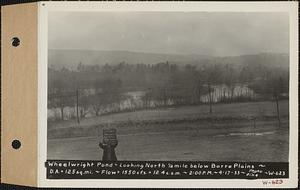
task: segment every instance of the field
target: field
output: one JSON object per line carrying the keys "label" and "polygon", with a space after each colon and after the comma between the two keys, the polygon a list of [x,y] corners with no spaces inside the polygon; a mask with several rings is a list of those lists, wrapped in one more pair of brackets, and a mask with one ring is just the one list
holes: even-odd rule
{"label": "field", "polygon": [[276,115],[276,108],[274,102],[260,102],[225,104],[215,104],[213,107],[213,115],[208,114],[209,107],[206,105],[163,108],[157,109],[107,115],[98,117],[82,119],[79,125],[74,121],[48,122],[48,159],[67,159],[90,160],[100,160],[102,156],[102,151],[98,145],[100,140],[102,140],[102,128],[113,127],[117,129],[118,138],[119,144],[116,149],[116,153],[119,160],[186,160],[209,161],[272,161],[276,162],[288,161],[289,121],[289,112],[288,101],[280,101],[280,105],[281,127],[279,127]]}

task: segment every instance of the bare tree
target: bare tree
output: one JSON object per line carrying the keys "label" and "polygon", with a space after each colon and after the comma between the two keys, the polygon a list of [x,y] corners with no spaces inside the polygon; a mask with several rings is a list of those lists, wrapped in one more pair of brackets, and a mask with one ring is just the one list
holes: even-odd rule
{"label": "bare tree", "polygon": [[206,83],[206,86],[208,91],[209,101],[209,113],[212,114],[213,110],[212,105],[214,100],[213,99],[213,86],[219,83],[220,78],[221,74],[220,69],[216,64],[212,66],[207,67],[205,71],[206,77],[205,77],[207,85]]}
{"label": "bare tree", "polygon": [[258,81],[250,86],[254,91],[262,95],[266,98],[268,98],[268,97],[274,100],[276,105],[276,114],[278,122],[278,126],[280,127],[281,125],[280,112],[280,107],[279,102],[281,99],[281,94],[283,93],[287,93],[288,91],[288,77],[278,76],[278,73],[269,73],[265,79]]}

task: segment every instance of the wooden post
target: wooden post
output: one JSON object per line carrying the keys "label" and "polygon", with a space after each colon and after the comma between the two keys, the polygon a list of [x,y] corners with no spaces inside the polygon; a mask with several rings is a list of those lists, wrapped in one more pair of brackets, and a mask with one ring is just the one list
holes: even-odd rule
{"label": "wooden post", "polygon": [[278,101],[278,96],[276,93],[275,98],[276,104],[277,116],[278,122],[278,126],[281,127],[280,113],[279,108],[279,101],[278,103],[279,99]]}
{"label": "wooden post", "polygon": [[253,120],[254,128],[254,134],[256,131],[256,118],[254,116]]}
{"label": "wooden post", "polygon": [[80,123],[79,114],[79,97],[78,88],[76,91],[76,109],[77,123],[79,124]]}
{"label": "wooden post", "polygon": [[211,86],[209,86],[209,106],[210,110],[209,108],[209,113],[212,114],[212,100],[213,102],[212,97]]}

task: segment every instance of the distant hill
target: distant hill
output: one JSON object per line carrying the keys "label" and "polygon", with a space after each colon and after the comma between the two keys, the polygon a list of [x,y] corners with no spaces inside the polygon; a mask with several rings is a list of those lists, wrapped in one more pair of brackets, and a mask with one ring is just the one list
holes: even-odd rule
{"label": "distant hill", "polygon": [[289,56],[288,54],[280,53],[259,53],[261,54],[247,55],[236,56],[220,57],[216,57],[206,60],[208,65],[210,63],[228,64],[232,64],[238,67],[239,66],[246,66],[250,67],[262,65],[268,67],[275,67],[285,69],[289,69]]}
{"label": "distant hill", "polygon": [[80,62],[85,65],[103,65],[107,63],[112,64],[116,64],[124,61],[125,62],[131,64],[143,63],[146,64],[153,64],[168,61],[172,63],[186,64],[187,63],[195,65],[210,64],[210,63],[215,64],[234,64],[238,65],[241,64],[246,65],[261,64],[273,67],[289,68],[289,59],[288,54],[266,53],[259,54],[253,55],[246,55],[226,57],[216,57],[205,55],[192,54],[188,55],[172,54],[146,53],[142,52],[118,51],[109,51],[87,50],[77,50],[55,49],[50,49],[48,52],[48,59],[49,65],[58,69],[64,67],[71,69],[75,69]]}
{"label": "distant hill", "polygon": [[64,66],[68,68],[76,68],[80,61],[83,65],[92,65],[96,64],[103,65],[106,63],[113,64],[119,63],[124,61],[125,62],[131,64],[143,63],[146,64],[153,64],[166,61],[173,62],[184,62],[184,63],[197,61],[210,58],[209,56],[195,55],[184,55],[170,54],[148,53],[139,52],[119,51],[108,51],[86,50],[73,50],[51,49],[48,53],[48,58],[49,64],[57,68]]}

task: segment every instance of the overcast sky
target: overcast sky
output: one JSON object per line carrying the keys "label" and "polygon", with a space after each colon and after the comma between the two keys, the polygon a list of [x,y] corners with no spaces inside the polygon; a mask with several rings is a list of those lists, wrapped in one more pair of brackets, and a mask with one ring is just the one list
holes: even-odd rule
{"label": "overcast sky", "polygon": [[187,54],[198,54],[224,56],[248,54],[252,54],[264,52],[270,52],[289,53],[289,25],[287,13],[230,13],[176,12],[166,13],[160,12],[97,12],[51,12],[49,15],[49,49],[82,49],[105,50],[121,50],[143,52]]}

